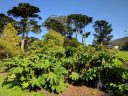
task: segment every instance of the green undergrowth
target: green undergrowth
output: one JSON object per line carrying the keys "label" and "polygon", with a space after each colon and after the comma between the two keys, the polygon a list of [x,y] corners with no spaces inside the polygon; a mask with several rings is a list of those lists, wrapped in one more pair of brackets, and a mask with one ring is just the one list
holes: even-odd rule
{"label": "green undergrowth", "polygon": [[6,76],[7,75],[0,75],[0,96],[44,96],[43,93],[39,92],[30,92],[26,90],[23,90],[17,86],[16,86],[12,88],[10,88],[11,86],[9,84],[2,86],[2,84]]}
{"label": "green undergrowth", "polygon": [[[15,90],[17,90],[14,94],[20,94],[24,93],[21,96],[31,96],[28,91],[29,90],[37,90],[40,88],[46,89],[48,91],[56,93],[60,93],[64,91],[67,88],[68,84],[80,84],[92,87],[96,87],[95,82],[100,78],[102,82],[102,84],[106,92],[111,93],[112,93],[116,96],[127,96],[128,88],[127,84],[128,78],[128,69],[124,66],[126,62],[122,59],[116,56],[115,55],[115,51],[107,49],[103,47],[95,47],[97,48],[90,46],[84,46],[80,45],[82,46],[78,46],[78,48],[66,48],[64,52],[60,51],[55,51],[51,53],[47,54],[31,54],[23,56],[9,58],[4,60],[5,69],[8,73],[8,74],[4,83],[6,90],[10,85],[16,87],[13,87],[9,93],[13,94],[14,89]],[[3,94],[8,92],[1,91]],[[21,95],[9,95],[12,96],[19,96]],[[39,93],[33,93],[36,94],[41,94]],[[23,89],[27,91],[20,90]],[[31,92],[32,96],[34,95]]]}

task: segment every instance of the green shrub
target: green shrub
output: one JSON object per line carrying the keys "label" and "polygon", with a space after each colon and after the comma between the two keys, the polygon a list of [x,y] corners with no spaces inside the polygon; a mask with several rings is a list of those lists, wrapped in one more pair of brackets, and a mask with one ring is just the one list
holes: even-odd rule
{"label": "green shrub", "polygon": [[124,83],[128,82],[128,69],[123,67],[124,60],[120,58],[118,58],[113,54],[112,50],[104,48],[99,49],[89,46],[85,46],[81,45],[76,48],[74,47],[67,47],[65,53],[63,52],[58,52],[54,51],[49,54],[45,55],[46,54],[31,54],[27,56],[21,57],[16,57],[10,58],[5,60],[4,63],[8,72],[8,75],[5,81],[5,83],[7,83],[20,86],[23,89],[28,89],[33,90],[37,88],[44,88],[50,91],[59,93],[63,91],[66,87],[67,83],[76,84],[79,82],[81,84],[86,84],[86,85],[94,87],[96,82],[98,79],[98,75],[100,75],[103,86],[106,86],[106,91],[112,93],[113,93],[119,96],[126,95],[128,88],[126,84]]}
{"label": "green shrub", "polygon": [[121,96],[127,96],[128,88],[128,84],[127,86],[128,80],[128,69],[124,69],[119,61],[118,62],[114,62],[111,64],[106,64],[101,67],[103,67],[101,72],[102,80],[104,83],[107,89],[106,91],[113,93],[116,95]]}
{"label": "green shrub", "polygon": [[66,86],[66,84],[64,80],[64,74],[68,73],[67,72],[65,68],[56,62],[53,62],[54,60],[48,56],[41,54],[34,55],[36,54],[32,55],[31,55],[23,57],[15,57],[8,59],[5,60],[6,70],[8,71],[8,75],[5,82],[7,83],[11,83],[12,85],[16,85],[20,86],[24,89],[29,89],[31,90],[39,87],[40,88],[42,87],[47,89],[51,91],[60,92],[64,90]]}

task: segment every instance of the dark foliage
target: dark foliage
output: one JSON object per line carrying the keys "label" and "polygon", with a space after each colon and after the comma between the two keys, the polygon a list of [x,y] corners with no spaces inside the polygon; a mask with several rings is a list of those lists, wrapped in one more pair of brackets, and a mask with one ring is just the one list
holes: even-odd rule
{"label": "dark foliage", "polygon": [[104,20],[97,20],[93,26],[96,33],[94,34],[94,38],[93,43],[94,45],[98,44],[103,45],[107,45],[110,40],[111,40],[113,36],[111,34],[112,31],[111,24],[108,24],[110,23]]}

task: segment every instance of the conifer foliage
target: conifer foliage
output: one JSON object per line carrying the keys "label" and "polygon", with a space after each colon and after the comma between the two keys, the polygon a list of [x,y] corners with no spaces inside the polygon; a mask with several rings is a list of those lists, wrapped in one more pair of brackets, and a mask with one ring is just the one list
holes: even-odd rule
{"label": "conifer foliage", "polygon": [[5,27],[3,31],[3,34],[0,40],[0,44],[4,49],[6,53],[6,55],[14,56],[20,54],[21,53],[19,45],[20,41],[20,39],[17,35],[17,31],[15,29],[12,25],[11,23],[8,23]]}
{"label": "conifer foliage", "polygon": [[111,24],[108,24],[110,23],[104,20],[97,20],[93,26],[96,33],[94,34],[94,38],[93,43],[94,45],[98,44],[103,45],[107,45],[110,40],[112,39],[113,35],[111,34],[112,30],[112,28]]}

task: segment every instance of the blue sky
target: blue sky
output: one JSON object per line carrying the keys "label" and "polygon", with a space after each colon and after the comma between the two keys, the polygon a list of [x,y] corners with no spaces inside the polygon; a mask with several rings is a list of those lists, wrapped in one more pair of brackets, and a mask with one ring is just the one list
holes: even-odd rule
{"label": "blue sky", "polygon": [[[128,32],[128,11],[127,13],[128,7],[128,0],[0,0],[0,13],[6,13],[9,8],[10,10],[13,6],[17,6],[19,2],[20,3],[24,3],[26,2],[31,4],[40,8],[41,12],[39,13],[42,18],[43,18],[42,22],[48,17],[51,15],[56,15],[58,16],[63,15],[67,15],[73,13],[78,13],[85,14],[89,16],[93,17],[93,22],[95,22],[97,20],[102,20],[100,19],[106,20],[112,24],[113,31],[112,33],[114,37],[113,39],[115,39],[126,36],[125,31],[126,29]],[[90,31],[91,33],[91,34],[87,40],[87,43],[90,44],[91,44],[94,37],[93,36],[94,30],[92,26],[94,24],[91,24],[86,27],[86,31]],[[45,28],[43,28],[41,33],[39,34],[35,34],[31,33],[28,35],[41,38],[43,34],[47,33]],[[81,41],[80,36],[79,37],[79,41]]]}

